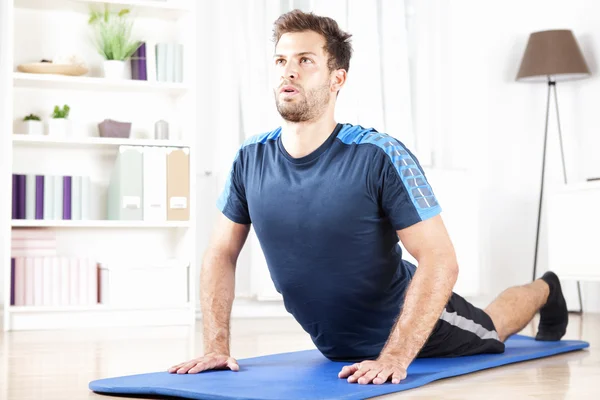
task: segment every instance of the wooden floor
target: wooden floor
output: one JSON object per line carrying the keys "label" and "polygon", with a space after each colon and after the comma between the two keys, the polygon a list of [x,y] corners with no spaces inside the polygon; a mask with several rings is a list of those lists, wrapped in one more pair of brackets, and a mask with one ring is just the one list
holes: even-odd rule
{"label": "wooden floor", "polygon": [[[87,387],[89,380],[114,376],[166,370],[170,365],[186,360],[200,352],[202,340],[199,323],[195,329],[176,328],[124,329],[75,331],[23,332],[0,333],[0,399],[20,400],[109,399],[115,398],[91,393]],[[384,399],[404,398],[469,399],[600,399],[600,314],[586,314],[582,316],[572,315],[566,339],[584,339],[592,345],[586,350],[502,367],[432,383],[423,387],[379,398]],[[235,357],[243,358],[273,353],[313,348],[310,338],[291,319],[233,320],[232,350]],[[535,321],[521,333],[533,336],[537,322]]]}

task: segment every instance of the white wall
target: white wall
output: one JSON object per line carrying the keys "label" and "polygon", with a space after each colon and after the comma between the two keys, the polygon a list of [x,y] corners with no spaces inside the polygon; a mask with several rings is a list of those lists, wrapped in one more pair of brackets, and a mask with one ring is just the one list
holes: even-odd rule
{"label": "white wall", "polygon": [[[416,87],[416,92],[427,90],[436,94],[434,101],[420,105],[420,112],[437,122],[438,130],[432,129],[437,167],[473,169],[481,182],[473,182],[481,191],[482,252],[485,256],[481,268],[483,294],[494,296],[508,286],[527,283],[532,273],[541,167],[547,85],[515,82],[516,73],[530,33],[538,30],[571,28],[577,38],[593,75],[591,79],[561,83],[557,87],[569,182],[581,181],[590,176],[600,176],[600,117],[596,106],[600,103],[600,81],[597,76],[597,57],[600,53],[600,26],[597,22],[600,4],[595,0],[462,1],[430,0],[417,3],[417,16],[421,25],[430,21],[428,33],[431,37],[420,46],[421,56],[431,61],[429,73],[439,78],[436,87]],[[547,182],[550,186],[562,182],[562,175],[555,119],[550,121]],[[584,283],[583,288],[584,308],[589,311],[600,311],[600,283]],[[575,282],[565,282],[570,309],[578,308]],[[546,269],[546,240],[543,232],[538,269],[541,275]]]}

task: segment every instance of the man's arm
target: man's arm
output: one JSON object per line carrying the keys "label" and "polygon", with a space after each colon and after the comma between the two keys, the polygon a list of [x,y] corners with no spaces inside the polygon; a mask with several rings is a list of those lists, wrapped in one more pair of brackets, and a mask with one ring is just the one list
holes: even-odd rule
{"label": "man's arm", "polygon": [[230,335],[230,318],[235,289],[235,272],[237,259],[249,233],[250,225],[242,225],[233,222],[221,214],[210,244],[204,258],[201,273],[201,303],[203,327],[204,354],[212,353],[230,355],[229,345]]}
{"label": "man's arm", "polygon": [[235,270],[238,257],[250,231],[250,225],[239,224],[233,222],[222,214],[220,214],[208,248],[203,259],[201,274],[201,303],[203,327],[204,355],[169,368],[168,372],[181,374],[190,373],[197,373],[205,370],[225,368],[237,371],[239,367],[236,360],[230,356],[230,318],[235,290]]}
{"label": "man's arm", "polygon": [[380,358],[393,358],[406,370],[426,342],[452,293],[453,288],[458,276],[458,266],[454,249],[440,215],[424,221],[397,232],[405,248],[418,261],[418,268],[407,291],[402,312],[392,330],[387,343],[381,353]]}
{"label": "man's arm", "polygon": [[352,383],[367,384],[371,382],[381,384],[391,378],[392,383],[398,383],[406,377],[406,370],[428,339],[450,296],[458,275],[458,267],[454,249],[442,220],[439,215],[396,232],[407,250],[418,262],[418,267],[406,293],[403,309],[393,327],[388,339],[377,360],[366,361],[343,367],[339,374],[339,378],[346,378]]}

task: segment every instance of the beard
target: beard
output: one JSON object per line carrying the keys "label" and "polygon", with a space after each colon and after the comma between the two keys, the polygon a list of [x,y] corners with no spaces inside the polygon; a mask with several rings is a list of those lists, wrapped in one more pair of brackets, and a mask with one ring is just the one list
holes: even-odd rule
{"label": "beard", "polygon": [[[279,94],[278,90],[274,90],[277,110],[284,120],[295,123],[313,120],[323,114],[326,110],[330,95],[328,81],[322,85],[307,92],[305,94],[299,93],[295,96],[295,100],[289,101],[278,99]],[[302,98],[298,99],[299,95]]]}

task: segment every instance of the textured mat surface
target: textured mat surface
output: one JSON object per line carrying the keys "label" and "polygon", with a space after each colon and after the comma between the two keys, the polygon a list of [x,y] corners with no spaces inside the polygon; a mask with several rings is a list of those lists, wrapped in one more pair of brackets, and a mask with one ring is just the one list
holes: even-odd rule
{"label": "textured mat surface", "polygon": [[189,375],[179,375],[160,372],[103,379],[90,382],[89,388],[98,393],[129,395],[159,395],[193,399],[221,400],[232,399],[265,399],[269,400],[294,399],[362,399],[406,390],[424,385],[433,381],[517,362],[555,355],[585,348],[589,346],[588,342],[578,341],[538,342],[529,337],[515,335],[506,342],[506,350],[504,354],[470,356],[466,357],[418,359],[413,362],[408,370],[408,377],[399,384],[367,385],[350,384],[346,380],[336,377],[341,367],[350,363],[331,362],[315,350],[285,353],[239,360],[240,371],[234,372],[228,370],[212,371]]}

